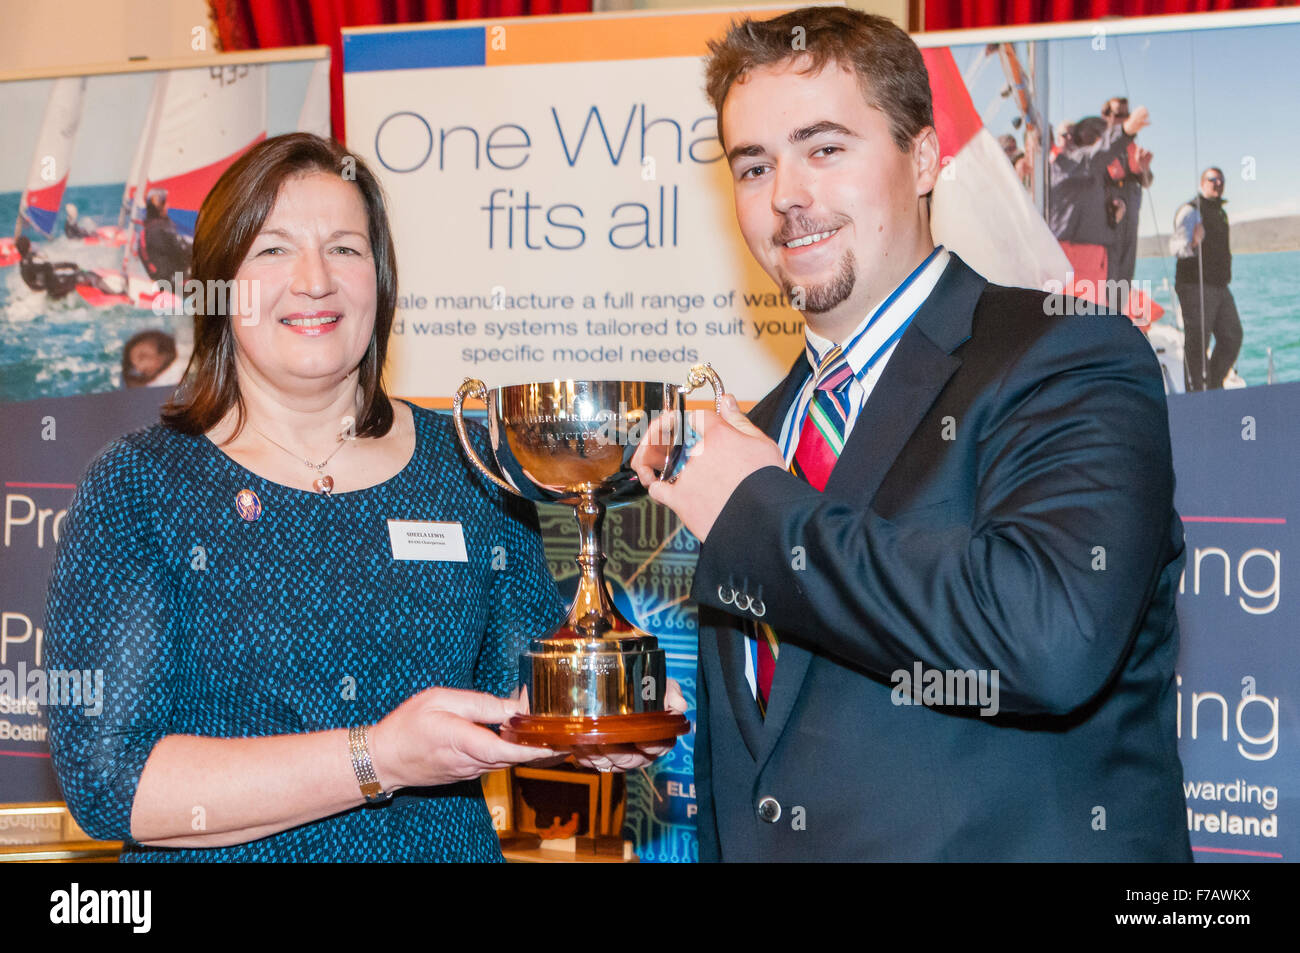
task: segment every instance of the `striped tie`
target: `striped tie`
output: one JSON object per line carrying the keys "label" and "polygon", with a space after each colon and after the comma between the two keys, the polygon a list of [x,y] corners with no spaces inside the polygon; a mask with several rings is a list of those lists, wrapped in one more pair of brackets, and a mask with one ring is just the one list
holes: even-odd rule
{"label": "striped tie", "polygon": [[[822,492],[843,448],[849,413],[849,385],[855,376],[838,344],[822,360],[815,376],[817,383],[802,426],[796,451],[790,467],[791,472]],[[760,713],[765,715],[779,650],[779,640],[771,625],[759,622],[757,626],[757,682]]]}
{"label": "striped tie", "polygon": [[817,374],[817,384],[801,429],[796,451],[790,470],[818,490],[823,491],[843,447],[849,412],[849,384],[853,377],[853,372],[837,344],[823,359]]}

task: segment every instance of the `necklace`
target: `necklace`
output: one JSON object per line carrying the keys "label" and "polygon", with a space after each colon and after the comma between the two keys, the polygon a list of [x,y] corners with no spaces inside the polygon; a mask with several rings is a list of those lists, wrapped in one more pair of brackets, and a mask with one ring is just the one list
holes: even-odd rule
{"label": "necklace", "polygon": [[250,423],[249,425],[259,434],[271,443],[301,462],[309,468],[316,471],[318,475],[313,482],[313,489],[325,496],[331,496],[334,484],[332,476],[324,472],[324,468],[347,442],[346,438],[340,437],[340,444],[321,463],[314,463],[310,460],[299,456],[291,450],[278,442]]}

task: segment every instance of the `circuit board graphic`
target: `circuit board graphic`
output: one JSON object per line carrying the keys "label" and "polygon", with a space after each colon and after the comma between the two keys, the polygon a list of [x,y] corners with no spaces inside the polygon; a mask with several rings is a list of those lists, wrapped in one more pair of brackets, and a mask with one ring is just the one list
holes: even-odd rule
{"label": "circuit board graphic", "polygon": [[[605,576],[617,607],[633,623],[658,638],[666,654],[668,675],[679,683],[688,706],[687,717],[695,723],[698,630],[694,603],[688,600],[699,542],[670,510],[644,498],[636,502],[608,510],[604,526]],[[624,837],[632,839],[643,862],[694,862],[697,858],[693,752],[694,728],[679,739],[676,747],[645,770],[628,776]],[[571,507],[541,504],[538,510],[549,568],[566,599],[576,593],[578,534]]]}

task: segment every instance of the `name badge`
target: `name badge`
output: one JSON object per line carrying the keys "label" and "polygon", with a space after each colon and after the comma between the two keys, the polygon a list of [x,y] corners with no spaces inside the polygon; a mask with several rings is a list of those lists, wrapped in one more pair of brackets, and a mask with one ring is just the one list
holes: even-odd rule
{"label": "name badge", "polygon": [[449,561],[468,562],[462,525],[458,522],[408,521],[389,519],[387,523],[393,558],[399,560]]}

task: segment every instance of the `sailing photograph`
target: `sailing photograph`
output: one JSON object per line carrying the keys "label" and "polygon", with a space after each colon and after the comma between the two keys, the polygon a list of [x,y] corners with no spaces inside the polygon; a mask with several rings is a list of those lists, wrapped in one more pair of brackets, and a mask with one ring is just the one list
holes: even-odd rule
{"label": "sailing photograph", "polygon": [[270,136],[301,130],[328,135],[328,59],[212,65],[192,69],[67,76],[0,83],[0,110],[6,118],[8,148],[0,153],[0,221],[13,224],[0,238],[0,402],[90,394],[137,386],[175,386],[181,379],[192,348],[192,320],[183,302],[196,217],[203,200],[222,172],[249,148]]}
{"label": "sailing photograph", "polygon": [[[1285,281],[1300,270],[1300,131],[1291,120],[1300,83],[1300,23],[1152,33],[1125,32],[1103,21],[1085,35],[926,50],[933,83],[935,54],[947,53],[988,143],[978,188],[994,190],[1004,207],[1032,203],[1044,225],[1021,231],[1019,255],[1030,254],[1041,267],[1028,273],[1038,287],[1061,290],[1130,315],[1157,351],[1168,393],[1261,385],[1300,380],[1300,317]],[[937,114],[961,97],[935,83]],[[958,236],[981,227],[978,221],[948,222]],[[936,190],[936,222],[955,212],[942,208],[943,181]],[[1101,282],[1112,282],[1119,296],[1094,293]],[[1016,253],[1000,247],[992,253],[1010,262]],[[1024,268],[1006,283],[1028,284]]]}

